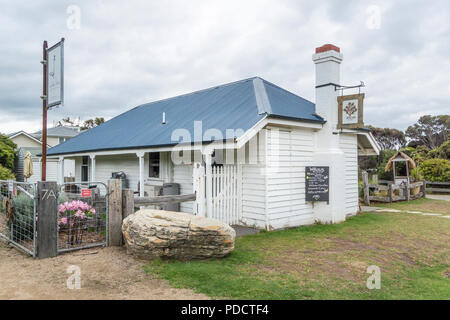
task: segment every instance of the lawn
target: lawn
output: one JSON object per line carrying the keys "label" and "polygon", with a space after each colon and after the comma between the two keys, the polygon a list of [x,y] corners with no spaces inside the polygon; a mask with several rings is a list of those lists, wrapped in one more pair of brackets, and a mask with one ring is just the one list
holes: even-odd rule
{"label": "lawn", "polygon": [[[150,276],[167,279],[173,287],[189,288],[214,298],[245,299],[450,299],[450,220],[438,217],[399,213],[367,213],[350,218],[347,222],[335,225],[318,225],[273,232],[264,232],[237,239],[235,249],[227,258],[204,261],[185,262],[157,260],[145,265],[144,269]],[[368,275],[367,267],[373,265],[380,266],[381,272],[381,289],[368,290],[366,286]]]}
{"label": "lawn", "polygon": [[450,214],[450,209],[449,202],[444,200],[439,200],[423,198],[407,202],[406,201],[402,201],[390,203],[378,203],[373,206],[382,207],[400,210],[413,211],[432,213]]}

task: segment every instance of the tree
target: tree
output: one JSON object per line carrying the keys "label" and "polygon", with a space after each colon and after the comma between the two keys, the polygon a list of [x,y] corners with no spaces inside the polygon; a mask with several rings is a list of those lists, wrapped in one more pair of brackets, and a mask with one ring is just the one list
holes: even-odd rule
{"label": "tree", "polygon": [[425,180],[429,181],[440,182],[446,182],[450,180],[450,161],[445,159],[430,159],[422,162],[419,168],[420,173],[424,176]]}
{"label": "tree", "polygon": [[75,121],[76,120],[73,120],[69,117],[65,118],[64,118],[59,121],[58,121],[57,125],[58,127],[65,126],[72,126],[76,127],[80,126],[76,124]]}
{"label": "tree", "polygon": [[7,136],[0,134],[0,165],[10,170],[14,170],[14,161],[16,153],[16,149],[17,145],[10,139]]}
{"label": "tree", "polygon": [[9,169],[4,167],[0,164],[0,180],[10,180],[8,179],[14,180],[15,178],[14,174]]}
{"label": "tree", "polygon": [[99,125],[105,122],[103,117],[96,117],[95,119],[91,119],[84,121],[84,123],[82,127],[81,125],[81,130],[85,130],[90,129]]}
{"label": "tree", "polygon": [[81,130],[85,130],[90,129],[99,125],[105,122],[105,121],[103,117],[97,117],[93,119],[89,119],[83,122],[81,126],[79,119],[77,120],[73,120],[69,117],[65,118],[64,118],[59,121],[58,120],[57,126],[63,126],[80,127]]}
{"label": "tree", "polygon": [[429,152],[429,157],[432,158],[438,158],[450,160],[450,140],[448,140],[442,144],[438,148],[434,149]]}
{"label": "tree", "polygon": [[419,118],[418,122],[412,126],[409,126],[406,132],[406,137],[412,140],[411,144],[420,145],[424,145],[430,149],[434,149],[439,147],[443,143],[448,140],[448,136],[450,131],[450,116],[448,115],[433,116],[429,115],[426,115]]}
{"label": "tree", "polygon": [[372,133],[382,149],[383,150],[397,150],[405,145],[406,141],[405,134],[400,130],[389,128],[379,128],[371,126],[367,126],[372,130]]}

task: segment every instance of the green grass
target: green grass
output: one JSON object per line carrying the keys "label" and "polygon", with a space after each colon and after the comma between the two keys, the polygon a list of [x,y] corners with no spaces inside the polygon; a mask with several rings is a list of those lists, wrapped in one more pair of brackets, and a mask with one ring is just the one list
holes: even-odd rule
{"label": "green grass", "polygon": [[443,200],[429,199],[425,198],[422,198],[415,200],[407,202],[408,201],[402,201],[390,203],[378,203],[373,206],[382,207],[400,210],[413,211],[435,213],[450,214],[450,206],[448,201]]}
{"label": "green grass", "polygon": [[[450,279],[446,275],[450,274],[450,255],[449,251],[450,235],[450,221],[442,218],[398,213],[368,213],[349,219],[347,222],[335,225],[318,225],[273,232],[264,232],[237,239],[234,251],[224,259],[185,262],[156,260],[144,266],[146,273],[169,280],[172,286],[180,288],[190,288],[199,293],[203,293],[213,298],[250,299],[450,299]],[[366,272],[369,265],[378,265],[381,269],[381,290],[370,290],[366,288],[366,281],[369,276]]]}

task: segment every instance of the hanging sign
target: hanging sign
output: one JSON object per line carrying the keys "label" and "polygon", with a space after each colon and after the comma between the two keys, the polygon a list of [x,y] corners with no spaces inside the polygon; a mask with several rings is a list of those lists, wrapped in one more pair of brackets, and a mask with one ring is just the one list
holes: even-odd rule
{"label": "hanging sign", "polygon": [[310,167],[306,167],[305,174],[305,193],[306,201],[314,201],[312,202],[321,201],[329,202],[329,167],[324,167],[312,166]]}
{"label": "hanging sign", "polygon": [[338,96],[338,129],[346,128],[350,129],[361,128],[364,126],[363,119],[363,108],[364,94],[353,94],[355,95]]}
{"label": "hanging sign", "polygon": [[51,47],[47,49],[47,107],[50,108],[54,106],[62,105],[64,101],[64,38],[60,42]]}

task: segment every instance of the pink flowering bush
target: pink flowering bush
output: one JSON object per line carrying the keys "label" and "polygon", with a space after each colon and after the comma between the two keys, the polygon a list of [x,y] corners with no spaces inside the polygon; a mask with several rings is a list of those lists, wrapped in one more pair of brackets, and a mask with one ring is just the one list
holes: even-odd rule
{"label": "pink flowering bush", "polygon": [[93,218],[96,213],[95,209],[91,207],[88,203],[78,200],[72,200],[74,201],[67,202],[60,204],[58,209],[59,213],[58,226],[59,230],[68,230],[70,244],[81,243],[82,239],[83,232],[86,227],[86,222],[89,218]]}

